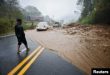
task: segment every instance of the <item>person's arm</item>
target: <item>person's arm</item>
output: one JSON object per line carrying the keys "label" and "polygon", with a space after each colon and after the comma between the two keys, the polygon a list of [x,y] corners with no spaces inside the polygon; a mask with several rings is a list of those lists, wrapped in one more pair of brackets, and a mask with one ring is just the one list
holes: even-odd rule
{"label": "person's arm", "polygon": [[23,36],[25,35],[23,27],[21,25],[20,30],[20,35]]}
{"label": "person's arm", "polygon": [[17,26],[15,26],[15,35],[18,37],[20,37],[19,32],[19,27]]}
{"label": "person's arm", "polygon": [[15,25],[15,34],[17,37],[17,30]]}

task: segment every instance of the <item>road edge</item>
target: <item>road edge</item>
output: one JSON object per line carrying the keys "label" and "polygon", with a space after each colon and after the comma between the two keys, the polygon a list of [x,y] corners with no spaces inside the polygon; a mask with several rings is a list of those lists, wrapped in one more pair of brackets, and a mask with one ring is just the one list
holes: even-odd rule
{"label": "road edge", "polygon": [[9,36],[14,36],[16,34],[8,34],[10,35],[6,35],[0,36],[0,38],[11,37]]}

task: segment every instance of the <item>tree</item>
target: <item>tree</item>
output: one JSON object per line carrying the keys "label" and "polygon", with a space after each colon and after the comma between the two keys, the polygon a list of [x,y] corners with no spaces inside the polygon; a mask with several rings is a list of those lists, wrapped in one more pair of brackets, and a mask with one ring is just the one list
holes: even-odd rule
{"label": "tree", "polygon": [[110,24],[110,0],[84,0],[84,7],[85,7],[82,13],[82,16],[80,20],[87,23],[103,23]]}
{"label": "tree", "polygon": [[[4,32],[10,29],[11,31],[12,29],[16,18],[22,18],[23,15],[22,14],[20,10],[19,3],[18,5],[18,0],[0,0],[0,28],[3,28],[1,29],[0,30],[1,31]],[[0,33],[1,33],[2,32],[0,32]]]}

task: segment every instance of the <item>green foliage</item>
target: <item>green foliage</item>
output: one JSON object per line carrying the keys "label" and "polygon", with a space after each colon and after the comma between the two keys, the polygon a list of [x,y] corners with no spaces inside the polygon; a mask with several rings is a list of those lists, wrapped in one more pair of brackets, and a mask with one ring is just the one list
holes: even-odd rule
{"label": "green foliage", "polygon": [[0,34],[6,33],[10,31],[13,31],[13,26],[12,28],[11,23],[8,19],[4,18],[0,18]]}
{"label": "green foliage", "polygon": [[96,14],[94,19],[96,23],[105,23],[110,24],[110,0],[99,0],[101,1],[98,0],[98,4],[97,2],[95,6],[96,10]]}
{"label": "green foliage", "polygon": [[[86,0],[84,1],[84,5],[86,5],[85,9],[83,11],[82,16],[80,20],[81,23],[99,23],[97,24],[101,23],[102,25],[102,23],[106,24],[110,24],[110,0],[87,0],[89,1],[89,3],[85,1],[88,1]],[[92,6],[92,12],[90,7],[89,9],[89,4],[92,4],[90,2],[92,1],[93,2],[91,8]]]}
{"label": "green foliage", "polygon": [[95,22],[94,17],[95,19],[96,12],[94,11],[92,11],[91,14],[79,20],[81,21],[78,21],[82,24],[94,24]]}
{"label": "green foliage", "polygon": [[92,0],[84,0],[84,9],[82,13],[82,17],[85,17],[91,13],[93,9],[93,5]]}
{"label": "green foliage", "polygon": [[38,22],[34,22],[28,21],[30,22],[24,22],[23,25],[24,30],[30,29],[34,29],[36,27],[37,23]]}
{"label": "green foliage", "polygon": [[16,18],[23,18],[23,16],[21,12],[19,7],[18,0],[0,0],[0,34],[9,32],[14,30],[14,28],[13,28],[15,24]]}

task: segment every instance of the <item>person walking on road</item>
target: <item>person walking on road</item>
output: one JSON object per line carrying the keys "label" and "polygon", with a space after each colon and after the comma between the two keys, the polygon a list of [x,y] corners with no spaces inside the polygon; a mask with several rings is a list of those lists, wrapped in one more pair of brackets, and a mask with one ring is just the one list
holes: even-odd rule
{"label": "person walking on road", "polygon": [[28,52],[29,50],[28,45],[26,40],[24,30],[22,24],[22,20],[21,19],[17,19],[16,21],[15,30],[15,34],[17,38],[18,42],[18,53],[17,51],[18,55],[21,51],[20,50],[20,45],[23,43],[25,46]]}

